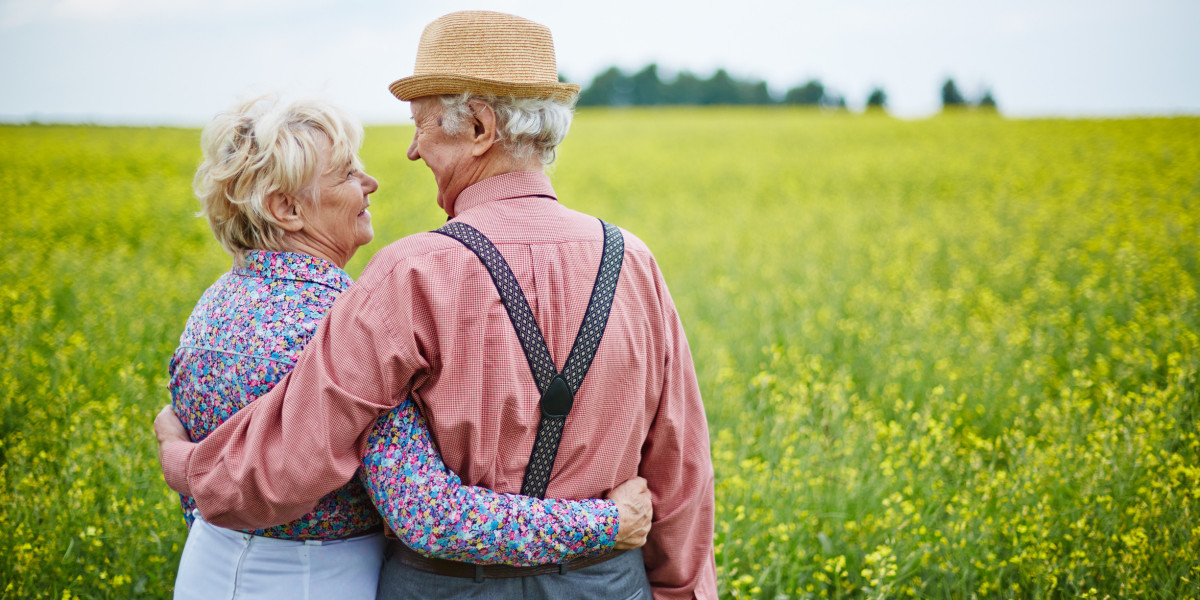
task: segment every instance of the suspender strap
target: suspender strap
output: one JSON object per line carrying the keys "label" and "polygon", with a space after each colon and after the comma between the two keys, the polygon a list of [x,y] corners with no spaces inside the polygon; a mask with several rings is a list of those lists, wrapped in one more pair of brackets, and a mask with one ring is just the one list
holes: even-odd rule
{"label": "suspender strap", "polygon": [[486,236],[467,224],[458,222],[449,222],[434,232],[456,239],[475,253],[488,271],[504,305],[523,349],[539,392],[544,394],[553,378],[558,374],[540,328],[518,283],[507,262]]}
{"label": "suspender strap", "polygon": [[540,498],[544,496],[553,467],[565,422],[573,404],[573,399],[589,369],[605,329],[620,273],[624,251],[622,235],[619,228],[601,221],[604,234],[604,247],[600,265],[585,316],[561,374],[556,369],[543,334],[510,267],[488,238],[470,226],[460,222],[450,222],[435,231],[459,241],[475,253],[488,271],[505,307],[525,354],[541,397],[541,416],[533,449],[522,486],[521,494]]}

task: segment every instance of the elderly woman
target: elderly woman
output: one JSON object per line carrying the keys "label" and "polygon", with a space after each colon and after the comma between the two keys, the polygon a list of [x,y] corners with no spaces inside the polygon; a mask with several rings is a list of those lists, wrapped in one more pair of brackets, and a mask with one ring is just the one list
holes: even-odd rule
{"label": "elderly woman", "polygon": [[[356,155],[362,137],[361,126],[337,108],[321,102],[282,103],[260,100],[238,106],[210,122],[202,136],[204,159],[196,174],[195,189],[214,234],[234,260],[234,266],[205,292],[190,317],[169,366],[173,407],[193,440],[203,440],[225,420],[276,385],[291,370],[305,344],[317,333],[322,317],[352,280],[343,269],[358,248],[373,239],[369,196],[379,185],[364,171]],[[635,480],[615,489],[609,500],[560,501],[535,499],[465,486],[444,466],[412,401],[407,401],[379,420],[367,443],[371,467],[363,484],[356,479],[320,499],[306,516],[268,529],[235,531],[208,524],[192,497],[181,497],[190,530],[177,575],[175,598],[374,598],[384,548],[383,524],[376,506],[407,546],[428,555],[480,563],[525,564],[555,562],[641,544],[648,521],[644,482]],[[333,421],[310,433],[316,439],[342,425]],[[287,456],[270,457],[285,463]]]}

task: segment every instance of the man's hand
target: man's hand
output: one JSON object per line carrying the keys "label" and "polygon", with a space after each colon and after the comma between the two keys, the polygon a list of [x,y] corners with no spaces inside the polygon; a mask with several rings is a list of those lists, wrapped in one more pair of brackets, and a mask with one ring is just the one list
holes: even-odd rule
{"label": "man's hand", "polygon": [[619,523],[615,549],[622,550],[638,548],[645,544],[650,529],[653,511],[646,480],[640,477],[636,477],[623,483],[609,492],[606,498],[616,503],[619,513]]}
{"label": "man's hand", "polygon": [[154,422],[154,429],[158,444],[158,456],[161,466],[162,458],[162,452],[165,445],[175,442],[190,442],[187,432],[172,407],[169,403],[157,415]]}

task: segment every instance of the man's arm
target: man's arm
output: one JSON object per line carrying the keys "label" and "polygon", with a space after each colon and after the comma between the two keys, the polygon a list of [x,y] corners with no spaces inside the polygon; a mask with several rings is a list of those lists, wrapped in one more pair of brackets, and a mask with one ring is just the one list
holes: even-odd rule
{"label": "man's arm", "polygon": [[411,320],[404,315],[381,315],[371,299],[372,288],[355,285],[340,296],[301,355],[294,370],[269,392],[240,410],[198,444],[171,440],[160,449],[165,480],[173,490],[193,497],[204,519],[220,526],[237,529],[258,529],[291,521],[310,511],[321,497],[347,483],[357,471],[366,434],[377,417],[403,399],[408,390],[397,387],[412,380],[413,374],[427,366],[420,356],[406,355],[397,341],[412,330],[399,331]]}
{"label": "man's arm", "polygon": [[717,597],[713,541],[714,523],[714,478],[706,418],[689,347],[681,323],[661,277],[658,282],[663,304],[667,350],[663,388],[658,411],[644,447],[639,475],[647,479],[653,500],[654,519],[643,555],[655,600]]}

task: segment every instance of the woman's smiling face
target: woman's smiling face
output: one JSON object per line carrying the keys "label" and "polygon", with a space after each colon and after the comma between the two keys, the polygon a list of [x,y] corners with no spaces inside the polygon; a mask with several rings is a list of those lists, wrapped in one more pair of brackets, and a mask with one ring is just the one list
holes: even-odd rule
{"label": "woman's smiling face", "polygon": [[338,256],[336,261],[343,266],[359,247],[370,242],[374,235],[370,214],[367,208],[370,204],[368,195],[378,190],[378,182],[361,168],[356,158],[346,164],[330,164],[331,147],[327,138],[320,136],[320,173],[314,183],[316,200],[314,204],[306,206],[300,210],[304,221],[303,233]]}

